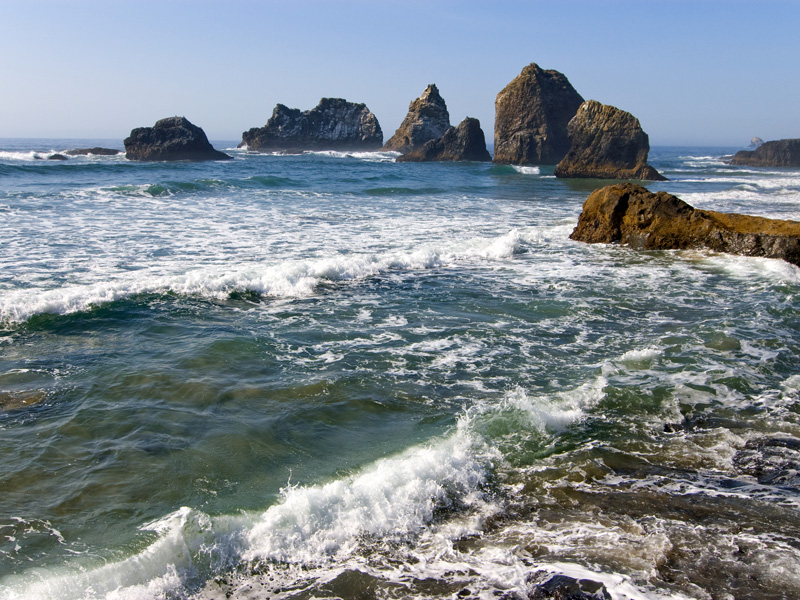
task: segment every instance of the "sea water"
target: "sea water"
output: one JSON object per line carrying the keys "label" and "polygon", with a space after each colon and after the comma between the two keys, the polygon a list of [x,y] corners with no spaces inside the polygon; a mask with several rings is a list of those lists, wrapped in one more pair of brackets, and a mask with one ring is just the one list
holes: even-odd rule
{"label": "sea water", "polygon": [[[692,251],[641,252],[615,245],[588,245],[568,240],[588,193],[607,182],[555,179],[551,167],[523,168],[476,163],[438,164],[395,163],[395,153],[256,154],[219,142],[235,160],[206,163],[136,163],[119,155],[47,160],[49,154],[75,147],[121,145],[103,140],[0,140],[0,597],[12,599],[293,598],[524,598],[552,573],[601,582],[612,598],[800,598],[800,269],[781,261]],[[655,148],[649,161],[671,181],[647,184],[651,190],[667,190],[699,208],[800,220],[800,171],[728,166],[729,148]]]}

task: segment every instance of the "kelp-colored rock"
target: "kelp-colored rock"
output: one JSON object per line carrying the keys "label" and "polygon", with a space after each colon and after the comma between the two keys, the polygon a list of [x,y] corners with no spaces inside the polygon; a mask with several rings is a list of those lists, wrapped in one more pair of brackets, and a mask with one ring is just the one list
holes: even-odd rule
{"label": "kelp-colored rock", "polygon": [[665,179],[657,170],[647,164],[649,149],[649,137],[643,130],[638,120],[632,114],[614,107],[591,100],[582,104],[575,115],[570,121],[567,128],[571,146],[569,152],[557,166],[554,172],[558,178],[590,178],[613,179],[660,180]]}
{"label": "kelp-colored rock", "polygon": [[584,101],[562,73],[554,70],[543,70],[536,63],[531,63],[497,95],[495,103],[494,162],[502,164],[533,165],[555,165],[565,156],[570,147],[566,126]]}
{"label": "kelp-colored rock", "polygon": [[126,159],[138,161],[194,161],[227,160],[232,158],[228,155],[214,149],[203,130],[193,124],[184,117],[176,116],[158,120],[153,127],[141,127],[132,130],[129,137],[124,140],[126,152]]}
{"label": "kelp-colored rock", "polygon": [[800,139],[784,139],[765,142],[754,150],[747,150],[739,151],[729,162],[734,165],[742,165],[760,167],[791,167],[800,168]]}
{"label": "kelp-colored rock", "polygon": [[435,84],[430,84],[420,97],[410,103],[407,115],[395,133],[384,145],[384,149],[406,153],[421,146],[427,142],[441,137],[451,127],[449,113],[445,102]]}
{"label": "kelp-colored rock", "polygon": [[800,266],[800,222],[696,209],[675,196],[662,191],[654,193],[637,184],[623,183],[604,187],[593,192],[585,202],[576,227],[569,238],[574,240],[592,243],[622,243],[638,249],[705,249],[748,256],[775,258]]}
{"label": "kelp-colored rock", "polygon": [[264,127],[252,128],[244,133],[240,147],[246,146],[249,150],[264,152],[301,152],[307,150],[367,151],[380,149],[383,144],[383,134],[376,116],[362,103],[354,103],[338,98],[322,98],[316,108],[306,111],[289,108],[279,103],[274,109],[272,115]]}
{"label": "kelp-colored rock", "polygon": [[399,162],[457,161],[491,161],[491,156],[486,148],[485,137],[478,119],[467,117],[456,127],[452,127],[446,131],[444,135],[438,139],[427,142],[421,147],[397,158]]}

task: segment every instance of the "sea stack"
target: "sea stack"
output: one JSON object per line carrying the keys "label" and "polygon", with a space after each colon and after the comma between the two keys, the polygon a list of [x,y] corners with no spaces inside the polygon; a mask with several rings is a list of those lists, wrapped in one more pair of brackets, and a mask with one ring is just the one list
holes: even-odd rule
{"label": "sea stack", "polygon": [[459,161],[491,161],[491,156],[486,148],[485,137],[478,119],[467,117],[456,127],[449,128],[442,137],[427,142],[419,148],[397,158],[397,162]]}
{"label": "sea stack", "polygon": [[215,150],[208,140],[206,135],[201,128],[194,125],[185,118],[176,116],[158,120],[153,127],[141,127],[132,130],[130,136],[124,140],[127,159],[137,161],[194,161],[227,160],[232,158],[226,154]]}
{"label": "sea stack", "polygon": [[754,150],[741,150],[731,159],[730,164],[760,167],[800,167],[800,139],[782,139],[763,143]]}
{"label": "sea stack", "polygon": [[555,176],[563,178],[592,178],[609,179],[666,180],[661,174],[647,163],[649,151],[649,139],[634,116],[615,107],[591,100],[582,104],[575,115],[570,121],[567,129],[571,145],[568,153],[555,169]]}
{"label": "sea stack", "polygon": [[705,249],[748,256],[782,259],[800,267],[800,222],[771,219],[760,217],[695,209],[679,198],[665,192],[654,193],[639,185],[631,183],[623,183],[604,187],[593,192],[585,202],[576,227],[569,237],[574,240],[592,243],[622,243],[637,249]]}
{"label": "sea stack", "polygon": [[494,163],[528,165],[556,165],[571,148],[566,127],[584,100],[562,73],[554,70],[543,70],[536,63],[531,63],[496,96],[495,104]]}
{"label": "sea stack", "polygon": [[427,142],[442,137],[447,130],[451,127],[449,113],[445,102],[435,84],[429,84],[420,97],[410,103],[407,115],[395,133],[384,145],[384,150],[390,150],[405,153],[420,147]]}
{"label": "sea stack", "polygon": [[308,150],[364,151],[381,149],[383,142],[383,135],[377,118],[363,103],[357,104],[338,98],[322,98],[316,108],[306,111],[289,108],[282,104],[276,105],[272,115],[264,127],[252,128],[244,133],[240,147],[246,146],[249,150],[264,152],[283,152],[296,153]]}

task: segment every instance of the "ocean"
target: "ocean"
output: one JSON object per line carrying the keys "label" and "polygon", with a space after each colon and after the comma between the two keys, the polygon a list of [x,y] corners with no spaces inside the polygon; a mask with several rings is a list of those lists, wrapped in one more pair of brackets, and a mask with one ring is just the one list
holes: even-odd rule
{"label": "ocean", "polygon": [[[394,163],[394,153],[312,153],[290,156],[247,153],[232,142],[213,142],[236,160],[206,163],[135,163],[121,155],[39,159],[74,147],[121,146],[118,140],[0,140],[0,597],[11,600],[411,598],[529,598],[553,574],[602,583],[607,599],[789,599],[800,595],[800,269],[782,261],[691,251],[637,251],[617,245],[589,245],[568,240],[588,193],[607,182],[555,179],[552,167],[516,167],[477,163]],[[697,208],[800,220],[800,171],[730,167],[722,158],[737,149],[655,147],[649,161],[671,181],[647,184],[650,190],[668,190]]]}

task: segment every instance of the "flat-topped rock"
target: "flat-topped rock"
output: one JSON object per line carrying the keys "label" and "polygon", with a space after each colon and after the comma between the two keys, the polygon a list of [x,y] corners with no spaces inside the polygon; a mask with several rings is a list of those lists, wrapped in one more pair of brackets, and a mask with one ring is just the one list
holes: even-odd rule
{"label": "flat-topped rock", "polygon": [[117,155],[121,153],[121,150],[99,147],[95,147],[91,148],[80,148],[68,150],[63,154],[71,156],[82,156],[91,155],[106,156]]}
{"label": "flat-topped rock", "polygon": [[384,149],[406,153],[421,146],[426,142],[440,138],[451,127],[449,113],[445,102],[435,84],[430,84],[420,97],[410,103],[407,115],[395,133],[384,145]]}
{"label": "flat-topped rock", "polygon": [[176,116],[158,120],[153,127],[141,127],[132,130],[130,136],[124,140],[127,159],[137,161],[195,161],[228,160],[232,158],[226,154],[215,150],[208,140],[204,131],[183,117]]}
{"label": "flat-topped rock", "polygon": [[746,150],[740,151],[731,159],[730,164],[760,167],[800,167],[800,139],[782,139],[763,143],[754,150]]}
{"label": "flat-topped rock", "polygon": [[555,176],[562,178],[590,178],[611,179],[666,180],[661,174],[647,163],[649,151],[649,138],[642,128],[638,120],[632,115],[615,107],[591,100],[582,104],[575,115],[570,121],[567,128],[570,141],[570,150],[555,169]]}
{"label": "flat-topped rock", "polygon": [[800,222],[771,219],[760,217],[695,209],[677,197],[662,191],[654,193],[639,185],[624,183],[604,187],[593,192],[585,202],[576,227],[569,237],[574,240],[592,243],[622,243],[638,249],[705,249],[748,256],[782,259],[800,267]]}
{"label": "flat-topped rock", "polygon": [[554,70],[543,70],[536,63],[531,63],[497,95],[495,102],[494,162],[502,164],[531,165],[556,165],[571,148],[566,127],[584,100],[562,73]]}
{"label": "flat-topped rock", "polygon": [[449,128],[442,137],[427,142],[421,147],[397,158],[397,162],[459,161],[491,161],[491,156],[486,148],[485,137],[478,119],[467,117],[456,127]]}
{"label": "flat-topped rock", "polygon": [[240,147],[246,147],[250,150],[264,152],[301,152],[307,150],[363,151],[380,149],[383,144],[383,135],[377,117],[362,103],[358,104],[337,98],[323,98],[315,108],[307,111],[289,108],[281,104],[276,105],[272,115],[264,127],[252,128],[244,133]]}

